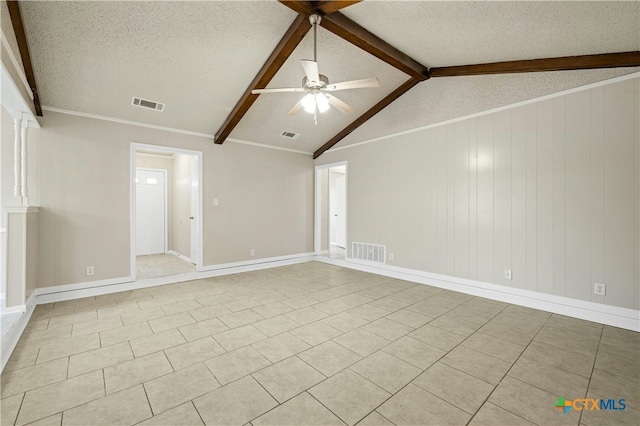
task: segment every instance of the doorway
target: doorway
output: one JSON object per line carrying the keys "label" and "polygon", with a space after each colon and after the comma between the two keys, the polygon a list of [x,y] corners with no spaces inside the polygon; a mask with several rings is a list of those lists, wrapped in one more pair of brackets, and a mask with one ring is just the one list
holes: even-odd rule
{"label": "doorway", "polygon": [[315,234],[315,254],[338,259],[346,259],[347,249],[347,162],[342,162],[316,167],[316,185]]}
{"label": "doorway", "polygon": [[131,143],[131,277],[136,280],[188,273],[202,270],[202,156],[201,152],[168,147]]}

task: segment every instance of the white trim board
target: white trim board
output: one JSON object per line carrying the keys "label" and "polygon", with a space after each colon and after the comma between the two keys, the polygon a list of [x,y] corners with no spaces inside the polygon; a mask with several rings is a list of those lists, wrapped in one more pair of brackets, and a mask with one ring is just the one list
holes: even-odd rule
{"label": "white trim board", "polygon": [[0,36],[1,42],[7,52],[10,59],[20,78],[21,82],[26,90],[30,97],[31,101],[35,98],[28,82],[24,69],[20,61],[15,56],[13,51],[10,46],[7,38],[1,28],[0,31]]}
{"label": "white trim board", "polygon": [[311,253],[302,253],[262,259],[252,263],[240,262],[210,266],[209,270],[144,280],[134,281],[132,277],[125,277],[82,283],[40,288],[36,289],[27,301],[26,310],[16,321],[3,342],[0,349],[1,363],[0,374],[5,366],[31,317],[36,305],[82,298],[138,289],[158,286],[193,280],[253,271],[313,261],[316,257]]}
{"label": "white trim board", "polygon": [[[48,106],[42,106],[42,110],[64,114],[99,120],[147,128],[194,136],[202,137],[214,140],[214,135],[169,127],[149,124],[128,120],[81,112]],[[267,145],[233,138],[226,138],[228,142],[250,145],[258,147],[278,150],[292,152],[307,155],[313,155],[313,153],[304,151]]]}
{"label": "white trim board", "polygon": [[165,253],[173,255],[181,259],[182,260],[192,264],[194,264],[191,259],[173,250],[167,250],[167,252]]}
{"label": "white trim board", "polygon": [[554,313],[640,332],[640,311],[626,308],[618,307],[553,295],[477,281],[387,265],[374,267],[367,264],[363,264],[354,259],[349,258],[345,260],[317,257],[316,260],[321,262],[408,281],[454,291],[512,304]]}
{"label": "white trim board", "polygon": [[345,149],[352,148],[370,143],[400,136],[462,121],[526,105],[590,89],[626,80],[640,77],[640,72],[633,73],[594,83],[538,97],[471,114],[427,125],[394,133],[387,135],[362,141],[347,145],[331,148],[327,152],[333,152]]}
{"label": "white trim board", "polygon": [[[198,271],[203,270],[203,250],[204,244],[203,229],[203,216],[204,206],[203,185],[204,165],[203,161],[204,155],[202,151],[146,144],[131,141],[130,146],[130,249],[131,253],[130,262],[130,276],[136,277],[136,250],[135,246],[136,242],[136,186],[135,179],[137,166],[136,161],[137,151],[154,152],[166,152],[193,156],[197,158],[198,176],[198,212],[195,219],[196,234],[199,238],[197,244],[199,249],[198,252],[191,262],[195,264]],[[168,246],[168,233],[165,239],[165,253]],[[164,182],[167,184],[166,177]],[[165,220],[167,219],[167,215],[165,215]],[[169,193],[165,191],[165,195]]]}
{"label": "white trim board", "polygon": [[[343,166],[345,167],[345,201],[348,201],[348,182],[349,178],[348,173],[349,169],[348,160],[314,166],[314,198],[315,202],[314,207],[314,251],[316,255],[322,254],[321,245],[322,247],[322,236],[321,209],[322,199],[320,178],[320,171],[325,169],[330,170],[331,168]],[[348,202],[345,202],[345,224],[348,223]],[[348,242],[348,226],[345,229],[345,242]],[[329,238],[328,236],[327,240],[330,246]],[[325,232],[330,233],[328,228]],[[329,188],[327,188],[327,193],[329,193]]]}
{"label": "white trim board", "polygon": [[260,259],[248,262],[239,262],[209,266],[205,270],[174,275],[134,281],[133,277],[124,277],[106,280],[40,288],[35,290],[36,304],[41,304],[101,295],[152,287],[181,282],[253,271],[307,262],[315,259],[312,253],[302,253],[284,256]]}
{"label": "white trim board", "polygon": [[0,374],[3,370],[24,331],[36,307],[36,290],[32,294],[27,301],[24,312],[19,316],[10,329],[4,340],[0,343]]}
{"label": "white trim board", "polygon": [[226,141],[241,144],[249,145],[258,147],[278,150],[290,152],[312,156],[314,152],[310,152],[299,150],[293,149],[267,145],[248,141],[243,140],[234,138],[227,138]]}

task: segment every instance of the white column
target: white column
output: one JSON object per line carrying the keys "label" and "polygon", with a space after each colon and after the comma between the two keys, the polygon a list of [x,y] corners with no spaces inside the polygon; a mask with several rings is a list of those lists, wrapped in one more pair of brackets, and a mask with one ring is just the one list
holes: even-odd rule
{"label": "white column", "polygon": [[14,118],[14,196],[21,196],[21,136],[22,118]]}
{"label": "white column", "polygon": [[28,126],[28,121],[24,123],[21,129],[21,196],[26,199],[28,196],[28,184],[27,180],[28,164],[27,142]]}

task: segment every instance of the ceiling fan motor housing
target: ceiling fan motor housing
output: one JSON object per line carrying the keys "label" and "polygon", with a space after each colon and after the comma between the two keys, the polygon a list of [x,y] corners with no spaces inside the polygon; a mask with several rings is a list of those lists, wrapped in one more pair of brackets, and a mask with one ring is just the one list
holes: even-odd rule
{"label": "ceiling fan motor housing", "polygon": [[302,84],[305,89],[312,90],[314,89],[321,90],[325,89],[329,83],[328,77],[324,76],[326,75],[319,74],[320,80],[319,82],[311,82],[309,81],[307,76],[303,76]]}

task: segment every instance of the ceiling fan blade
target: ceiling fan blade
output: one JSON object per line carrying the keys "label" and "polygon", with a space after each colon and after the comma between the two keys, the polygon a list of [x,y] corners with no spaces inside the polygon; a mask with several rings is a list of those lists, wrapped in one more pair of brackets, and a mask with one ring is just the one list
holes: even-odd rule
{"label": "ceiling fan blade", "polygon": [[333,91],[341,90],[362,88],[373,87],[379,87],[379,80],[375,77],[370,78],[357,80],[341,82],[333,84],[328,85],[326,90]]}
{"label": "ceiling fan blade", "polygon": [[309,81],[319,82],[320,79],[317,62],[309,60],[300,60],[303,67],[308,80]]}
{"label": "ceiling fan blade", "polygon": [[354,109],[347,104],[341,100],[334,96],[329,94],[325,93],[325,95],[327,98],[329,103],[334,107],[344,114],[350,113]]}
{"label": "ceiling fan blade", "polygon": [[287,115],[295,115],[301,108],[302,110],[302,100],[300,100],[288,111]]}
{"label": "ceiling fan blade", "polygon": [[251,94],[266,94],[271,93],[292,92],[304,92],[305,90],[304,88],[298,87],[296,88],[274,88],[256,89],[252,90]]}

